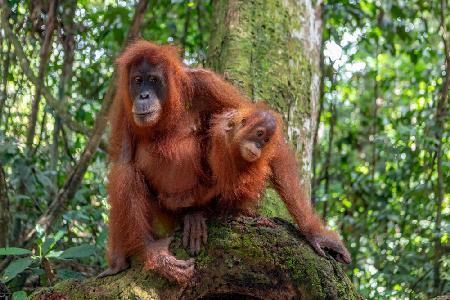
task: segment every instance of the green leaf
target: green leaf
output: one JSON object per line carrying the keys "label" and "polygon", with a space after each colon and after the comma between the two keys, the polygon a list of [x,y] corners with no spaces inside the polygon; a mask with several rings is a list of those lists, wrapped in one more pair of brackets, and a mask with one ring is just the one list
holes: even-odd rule
{"label": "green leaf", "polygon": [[12,296],[12,300],[26,300],[27,298],[27,293],[24,291],[18,291],[14,292]]}
{"label": "green leaf", "polygon": [[63,252],[64,251],[49,251],[51,252],[47,252],[49,253],[45,255],[45,257],[50,258],[60,258]]}
{"label": "green leaf", "polygon": [[88,244],[85,245],[77,246],[67,249],[62,253],[60,257],[63,258],[80,258],[87,257],[95,253],[96,249],[96,247],[92,245],[86,245]]}
{"label": "green leaf", "polygon": [[22,248],[14,247],[8,247],[4,248],[0,248],[0,256],[5,255],[20,255],[29,254],[33,253],[30,250]]}
{"label": "green leaf", "polygon": [[79,273],[69,269],[58,269],[58,278],[62,280],[71,279],[81,279],[86,278],[81,274]]}
{"label": "green leaf", "polygon": [[33,259],[30,257],[24,257],[26,258],[21,258],[14,261],[10,263],[4,272],[3,279],[4,282],[7,282],[11,280],[28,267],[33,263]]}
{"label": "green leaf", "polygon": [[54,184],[53,183],[45,174],[41,172],[37,172],[36,175],[38,182],[42,184],[44,187],[53,189],[54,188]]}
{"label": "green leaf", "polygon": [[56,244],[64,235],[64,231],[60,230],[59,232],[54,235],[55,236],[48,238],[48,236],[43,244],[42,249],[42,251],[44,256],[46,256],[47,253],[53,249]]}

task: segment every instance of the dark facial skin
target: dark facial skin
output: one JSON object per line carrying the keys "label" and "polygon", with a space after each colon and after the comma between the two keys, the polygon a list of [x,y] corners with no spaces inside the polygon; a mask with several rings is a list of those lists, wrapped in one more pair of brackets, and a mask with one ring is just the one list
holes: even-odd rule
{"label": "dark facial skin", "polygon": [[142,61],[132,66],[130,70],[129,81],[129,86],[131,98],[133,102],[133,106],[132,110],[135,123],[139,126],[149,126],[154,125],[158,121],[161,114],[163,105],[166,100],[166,88],[163,73],[157,66],[149,64],[146,60],[142,60]]}
{"label": "dark facial skin", "polygon": [[256,161],[261,156],[261,152],[265,145],[268,143],[275,132],[276,128],[276,121],[274,117],[268,111],[254,111],[249,117],[241,120],[241,128],[237,130],[245,130],[244,138],[241,140],[240,147],[240,152],[242,156],[246,161],[251,162]]}

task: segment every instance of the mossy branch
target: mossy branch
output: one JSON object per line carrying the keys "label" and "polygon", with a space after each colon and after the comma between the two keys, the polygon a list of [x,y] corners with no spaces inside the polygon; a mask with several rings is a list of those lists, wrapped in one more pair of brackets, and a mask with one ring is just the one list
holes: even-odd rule
{"label": "mossy branch", "polygon": [[[169,282],[153,272],[144,272],[141,265],[135,261],[132,268],[118,275],[101,279],[73,280],[61,282],[54,287],[38,290],[31,299],[41,299],[46,296],[64,296],[70,299],[195,299],[227,296],[231,299],[362,299],[353,286],[340,265],[333,260],[320,257],[314,252],[292,224],[280,219],[273,219],[276,224],[274,228],[259,225],[256,219],[242,217],[223,221],[216,220],[209,222],[209,238],[207,247],[196,259],[196,271],[194,277],[183,287]],[[176,234],[170,249],[177,257],[184,259],[188,257],[186,252],[182,249],[180,235]]]}

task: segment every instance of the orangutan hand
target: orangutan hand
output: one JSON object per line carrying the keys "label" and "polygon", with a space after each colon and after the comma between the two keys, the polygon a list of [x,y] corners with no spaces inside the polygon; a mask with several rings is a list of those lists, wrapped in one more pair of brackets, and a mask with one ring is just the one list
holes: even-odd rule
{"label": "orangutan hand", "polygon": [[310,244],[317,253],[322,256],[326,257],[325,251],[329,252],[330,254],[336,261],[347,264],[351,263],[351,257],[348,251],[345,246],[336,233],[330,231],[326,231],[322,234],[318,233],[307,236],[306,237]]}

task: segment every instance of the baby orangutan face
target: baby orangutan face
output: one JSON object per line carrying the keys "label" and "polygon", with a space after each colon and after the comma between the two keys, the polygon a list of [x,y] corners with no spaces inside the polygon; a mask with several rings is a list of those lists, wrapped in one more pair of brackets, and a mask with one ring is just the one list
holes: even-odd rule
{"label": "baby orangutan face", "polygon": [[275,117],[268,111],[258,109],[249,114],[234,112],[230,117],[228,125],[228,129],[230,136],[234,144],[238,145],[240,154],[245,161],[250,162],[254,162],[260,158],[265,146],[269,143],[276,130],[277,124]]}

